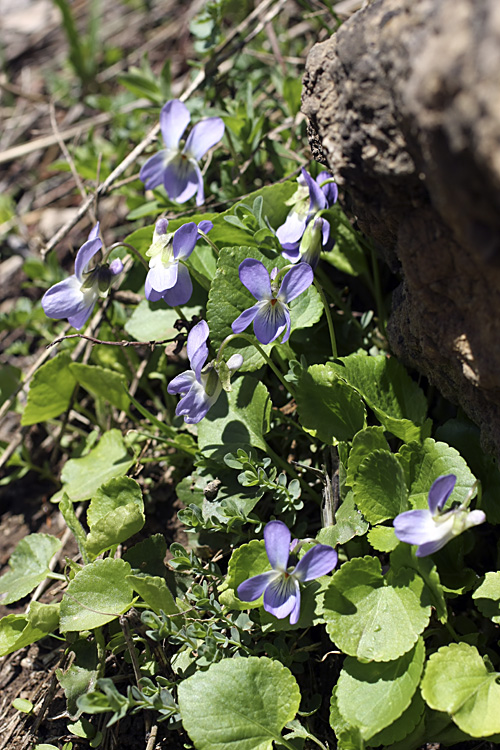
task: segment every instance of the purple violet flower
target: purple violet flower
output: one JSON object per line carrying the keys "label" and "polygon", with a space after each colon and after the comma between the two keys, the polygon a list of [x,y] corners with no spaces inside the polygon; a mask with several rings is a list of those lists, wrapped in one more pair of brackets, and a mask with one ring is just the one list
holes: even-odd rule
{"label": "purple violet flower", "polygon": [[[310,262],[309,258],[305,258],[303,254],[309,254],[307,247],[301,245],[306,228],[313,219],[319,219],[317,213],[331,207],[336,201],[338,196],[337,184],[327,181],[333,179],[331,174],[327,172],[320,173],[315,181],[304,168],[297,180],[299,186],[295,193],[287,203],[292,206],[285,223],[278,228],[276,233],[283,250],[282,254],[288,260],[293,263],[303,260]],[[328,230],[321,224],[321,246],[317,252],[316,265],[318,261],[320,249],[327,250],[334,246],[330,236],[328,221],[322,220],[328,226]],[[305,240],[306,244],[310,242],[306,237]],[[316,228],[320,228],[317,223]]]}
{"label": "purple violet flower", "polygon": [[193,287],[188,269],[182,262],[190,256],[197,242],[201,237],[199,231],[207,233],[213,228],[212,221],[204,220],[197,225],[194,221],[181,226],[173,233],[167,233],[168,219],[159,219],[156,224],[153,236],[153,242],[146,254],[149,259],[149,269],[145,284],[145,297],[151,301],[157,301],[162,298],[172,307],[182,305],[188,302],[191,296]]}
{"label": "purple violet flower", "polygon": [[75,273],[68,278],[52,286],[44,295],[41,301],[45,314],[49,317],[55,319],[66,319],[76,329],[82,328],[90,316],[98,297],[106,297],[114,277],[123,271],[123,265],[121,259],[116,259],[109,263],[97,264],[93,269],[89,270],[89,264],[94,255],[102,249],[102,242],[99,236],[99,221],[89,234],[88,239],[79,249],[75,261]]}
{"label": "purple violet flower", "polygon": [[442,548],[453,538],[467,529],[484,522],[486,517],[483,511],[479,510],[468,511],[468,506],[472,492],[462,504],[447,511],[442,511],[455,486],[457,476],[451,474],[442,476],[435,480],[430,489],[428,496],[428,510],[412,510],[401,513],[395,518],[393,523],[398,540],[417,546],[416,557],[423,557],[431,554]]}
{"label": "purple violet flower", "polygon": [[197,162],[222,138],[224,131],[224,124],[221,118],[217,117],[208,118],[197,123],[192,129],[181,151],[179,143],[191,118],[187,108],[180,100],[174,99],[166,103],[160,112],[160,126],[166,148],[149,158],[141,168],[139,176],[144,183],[146,189],[153,189],[163,184],[169,198],[183,204],[196,193],[196,204],[201,205],[204,201],[203,177]]}
{"label": "purple violet flower", "polygon": [[[203,320],[194,326],[188,335],[187,344],[187,351],[190,364],[192,369],[178,375],[168,384],[167,391],[171,394],[179,394],[183,396],[176,407],[176,415],[184,417],[184,421],[188,424],[198,423],[205,417],[209,410],[216,402],[222,390],[222,384],[217,371],[217,367],[214,363],[204,366],[208,356],[208,348],[206,342],[209,335],[209,329],[207,323]],[[241,354],[233,354],[226,363],[228,369],[231,373],[238,369],[243,363],[243,358]]]}
{"label": "purple violet flower", "polygon": [[264,529],[265,548],[272,570],[249,578],[237,587],[237,596],[241,601],[252,602],[264,594],[263,605],[265,610],[279,619],[283,619],[290,615],[290,624],[294,625],[299,621],[301,596],[299,584],[327,574],[336,566],[338,558],[336,551],[328,545],[316,544],[296,563],[290,553],[297,551],[297,544],[291,545],[291,533],[282,521],[276,520],[268,523]]}
{"label": "purple violet flower", "polygon": [[274,281],[278,269],[274,269],[270,276],[263,263],[255,259],[247,258],[239,265],[239,278],[244,285],[257,300],[256,304],[242,312],[232,325],[233,333],[241,333],[253,321],[255,337],[263,344],[268,344],[274,341],[284,330],[283,343],[289,339],[291,324],[288,303],[294,299],[307,289],[313,281],[314,275],[311,266],[306,263],[300,263],[290,268],[284,276],[278,290]]}

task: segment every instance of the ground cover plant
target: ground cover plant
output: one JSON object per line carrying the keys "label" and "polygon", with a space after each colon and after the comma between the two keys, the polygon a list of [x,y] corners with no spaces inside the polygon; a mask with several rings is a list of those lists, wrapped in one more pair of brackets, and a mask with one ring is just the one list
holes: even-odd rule
{"label": "ground cover plant", "polygon": [[[95,48],[95,18],[82,42],[69,5],[61,2],[72,74],[64,83],[66,92],[106,111],[141,96],[142,111],[116,115],[102,144],[91,134],[54,166],[62,173],[71,168],[80,187],[97,178],[99,187],[81,198],[72,224],[84,217],[85,224],[71,261],[60,265],[55,247],[70,226],[48,243],[43,259],[28,258],[24,268],[36,299],[2,314],[1,327],[7,335],[23,324],[42,361],[29,376],[14,364],[19,345],[10,343],[2,385],[3,411],[12,408],[20,415],[21,439],[3,445],[4,485],[14,491],[32,474],[51,487],[48,500],[64,520],[61,535],[32,530],[16,544],[1,579],[0,653],[6,666],[36,643],[56,657],[49,690],[39,704],[18,695],[13,705],[21,729],[16,746],[40,748],[128,747],[127,728],[141,725],[139,747],[254,750],[272,747],[411,750],[426,746],[486,747],[500,740],[500,703],[498,635],[500,591],[496,533],[500,479],[494,460],[481,451],[477,428],[392,355],[384,335],[394,279],[379,264],[376,251],[342,209],[335,177],[311,158],[300,108],[300,38],[289,31],[305,17],[316,35],[341,21],[330,4],[263,1],[255,10],[213,0],[191,19],[194,58],[180,90],[165,64],[158,75],[146,61],[122,74],[120,94],[91,88],[99,67],[90,69],[85,51]],[[58,737],[38,732],[57,690],[64,699],[57,716],[65,728]],[[110,225],[100,199],[116,181],[126,214]],[[38,432],[37,442],[25,439],[30,429]]]}

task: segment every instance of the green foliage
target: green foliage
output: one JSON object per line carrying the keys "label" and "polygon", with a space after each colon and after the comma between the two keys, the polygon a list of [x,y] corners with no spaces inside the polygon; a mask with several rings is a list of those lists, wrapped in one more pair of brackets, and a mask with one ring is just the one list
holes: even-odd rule
{"label": "green foliage", "polygon": [[91,498],[103,483],[112,478],[124,475],[131,468],[133,461],[128,454],[120,430],[114,429],[104,433],[96,448],[92,449],[85,457],[68,460],[61,471],[61,479],[64,485],[64,490],[73,502]]}
{"label": "green foliage", "polygon": [[500,697],[500,686],[498,682],[498,673],[488,668],[476,648],[465,643],[457,643],[441,648],[429,658],[422,684],[422,694],[425,701],[431,708],[448,713],[462,731],[474,737],[487,737],[500,732],[500,719],[498,708]]}
{"label": "green foliage", "polygon": [[[262,24],[245,1],[209,0],[191,20],[193,91],[186,103],[194,121],[218,115],[225,121],[225,136],[202,163],[206,205],[171,201],[163,185],[146,192],[136,172],[164,146],[152,138],[134,164],[128,157],[154,125],[160,108],[181,88],[169,56],[158,65],[144,56],[119,75],[120,92],[99,70],[112,51],[98,40],[98,0],[92,0],[87,31],[65,0],[57,0],[78,80],[48,80],[49,87],[72,106],[76,90],[79,102],[103,115],[106,124],[67,145],[86,190],[108,178],[122,207],[103,224],[105,236],[127,243],[110,251],[126,263],[106,301],[97,300],[85,348],[73,333],[32,376],[25,401],[23,363],[63,333],[62,322],[47,319],[36,297],[66,277],[55,253],[23,263],[31,291],[0,314],[0,327],[9,361],[0,374],[0,401],[21,414],[24,441],[7,454],[5,484],[36,476],[55,485],[53,498],[74,541],[51,563],[62,542],[52,536],[31,533],[18,544],[0,581],[2,604],[20,608],[0,619],[0,657],[52,636],[65,652],[64,668],[56,670],[70,720],[67,732],[92,747],[108,745],[107,728],[143,711],[167,733],[184,729],[195,750],[336,747],[340,750],[415,750],[429,743],[496,742],[500,739],[497,646],[500,605],[497,541],[488,524],[473,528],[425,558],[395,535],[394,518],[412,509],[422,511],[433,534],[444,528],[428,516],[428,493],[435,479],[453,473],[457,482],[445,509],[463,504],[484,510],[489,523],[500,523],[500,475],[495,460],[483,452],[478,429],[460,414],[442,423],[454,409],[399,364],[385,337],[385,310],[395,283],[378,265],[370,240],[359,233],[341,207],[348,196],[320,214],[329,222],[334,246],[322,255],[315,283],[290,303],[291,338],[261,347],[251,326],[233,338],[232,323],[256,301],[239,279],[239,265],[248,257],[261,261],[269,272],[286,266],[276,232],[298,206],[311,221],[315,212],[300,177],[307,128],[300,112],[302,37],[285,33],[283,20],[309,25],[312,40],[325,20],[306,0]],[[182,262],[193,280],[192,299],[178,307],[142,299],[154,224],[166,216],[172,233],[190,222],[210,221],[214,226]],[[297,623],[272,608],[273,588],[251,603],[237,598],[241,583],[270,569],[276,551],[262,536],[269,520],[281,520],[291,531],[292,547],[280,589],[302,603]],[[339,560],[331,573],[306,563],[307,581],[285,575],[319,543],[335,548]],[[200,374],[199,359],[186,339],[202,318],[209,324],[208,357]],[[177,375],[184,382],[183,407],[216,396],[202,420],[185,414],[170,386]],[[19,603],[47,578],[58,582],[22,612]],[[17,193],[1,205],[9,228],[14,221]],[[244,365],[229,378],[228,358],[242,353]],[[66,159],[51,166],[66,173],[71,168]],[[313,179],[324,167],[308,164]],[[103,202],[94,207],[102,221]]]}
{"label": "green foliage", "polygon": [[[221,750],[229,745],[237,750],[271,750],[274,742],[280,742],[284,726],[295,717],[300,701],[299,688],[292,674],[279,663],[267,658],[250,657],[242,660],[225,660],[212,666],[205,672],[199,672],[182,683],[179,688],[179,705],[184,727],[199,750]],[[213,715],[219,718],[214,724]]]}
{"label": "green foliage", "polygon": [[306,430],[326,443],[334,445],[339,441],[350,441],[357,432],[363,429],[365,425],[366,415],[363,403],[356,390],[338,377],[330,365],[314,365],[301,372],[298,384],[299,388],[297,402],[300,420]]}
{"label": "green foliage", "polygon": [[126,578],[131,572],[130,565],[123,560],[110,558],[93,561],[80,570],[70,582],[61,602],[60,615],[60,629],[62,633],[95,629],[115,619],[128,610],[133,603],[132,590]]}
{"label": "green foliage", "polygon": [[28,400],[22,418],[22,425],[30,425],[56,417],[65,411],[69,406],[74,389],[77,381],[69,370],[70,356],[67,352],[62,352],[41,366],[33,376],[28,394]]}
{"label": "green foliage", "polygon": [[2,604],[6,605],[17,601],[28,594],[50,574],[49,562],[61,546],[60,540],[51,535],[38,533],[29,535],[20,540],[12,554],[9,562],[11,570],[0,578],[0,591]]}
{"label": "green foliage", "polygon": [[347,723],[358,729],[362,739],[369,740],[396,721],[409,706],[417,689],[423,669],[425,654],[424,642],[420,638],[412,650],[395,660],[382,662],[362,662],[350,657],[346,658],[337,684],[336,697],[338,709]]}
{"label": "green foliage", "polygon": [[223,392],[219,398],[217,404],[212,408],[207,416],[200,424],[198,430],[198,444],[205,456],[213,458],[217,455],[222,458],[229,449],[256,447],[263,450],[267,448],[264,438],[269,429],[270,403],[268,391],[265,385],[250,375],[246,375],[235,380],[230,393]]}
{"label": "green foliage", "polygon": [[430,607],[422,602],[423,581],[409,568],[401,568],[390,583],[382,574],[380,561],[376,558],[364,557],[345,562],[334,575],[325,595],[324,614],[329,636],[343,652],[361,660],[390,661],[408,652],[414,645],[430,620]]}

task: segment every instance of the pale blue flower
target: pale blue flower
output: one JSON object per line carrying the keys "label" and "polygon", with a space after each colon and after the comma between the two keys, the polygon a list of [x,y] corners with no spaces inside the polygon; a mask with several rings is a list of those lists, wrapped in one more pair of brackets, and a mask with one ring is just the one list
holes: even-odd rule
{"label": "pale blue flower", "polygon": [[394,520],[395,534],[400,541],[417,546],[416,556],[423,557],[431,554],[442,548],[452,539],[467,529],[480,524],[487,520],[484,512],[480,510],[468,511],[469,496],[464,503],[445,512],[444,507],[455,486],[456,476],[452,474],[442,476],[435,480],[430,489],[428,496],[428,510],[412,510],[401,513]]}
{"label": "pale blue flower", "polygon": [[[310,238],[304,237],[306,229],[313,219],[319,219],[318,213],[330,207],[336,202],[338,195],[337,185],[333,183],[331,174],[327,172],[321,172],[315,180],[303,167],[301,173],[297,180],[299,186],[292,197],[288,202],[292,207],[285,222],[276,230],[277,237],[283,249],[282,253],[285,258],[293,263],[301,261],[317,263],[319,258],[317,253],[311,254],[306,246],[310,243]],[[321,245],[320,250],[329,250],[333,245],[333,241],[330,237],[330,228],[327,220],[323,219],[321,224],[316,223],[316,229],[321,229],[320,234],[316,235],[315,241],[319,240]],[[304,244],[300,244],[304,238]]]}
{"label": "pale blue flower", "polygon": [[188,269],[183,263],[191,254],[197,242],[202,236],[199,232],[208,233],[213,227],[212,221],[202,220],[198,225],[194,222],[186,223],[172,233],[167,233],[168,219],[160,219],[156,224],[153,236],[153,242],[146,254],[149,259],[149,269],[145,284],[145,295],[148,300],[157,301],[162,298],[172,307],[182,305],[188,302],[191,296],[193,287]]}
{"label": "pale blue flower", "polygon": [[74,328],[79,329],[86,323],[91,314],[95,304],[99,297],[106,297],[114,277],[123,271],[123,265],[120,259],[116,259],[109,263],[97,264],[89,271],[89,264],[94,255],[102,249],[102,242],[99,236],[99,221],[89,234],[88,239],[80,248],[75,259],[75,273],[68,278],[52,286],[43,296],[41,303],[45,313],[48,317],[56,319],[66,319]]}
{"label": "pale blue flower", "polygon": [[240,333],[244,330],[253,322],[255,335],[262,344],[267,344],[273,341],[284,331],[283,343],[289,338],[291,326],[290,314],[288,304],[308,288],[313,281],[314,276],[311,266],[306,263],[300,263],[290,268],[284,276],[278,290],[274,281],[275,273],[270,275],[263,263],[255,259],[247,258],[239,265],[239,276],[241,281],[254,297],[258,300],[256,304],[242,312],[232,324],[233,333]]}
{"label": "pale blue flower", "polygon": [[[200,422],[219,398],[222,390],[222,385],[215,364],[205,365],[208,355],[208,347],[206,343],[209,335],[209,329],[206,321],[200,321],[189,333],[187,341],[187,351],[190,364],[192,369],[178,375],[168,384],[167,391],[171,394],[179,394],[183,396],[176,407],[176,415],[183,416],[186,423],[191,424]],[[243,357],[239,354],[233,354],[226,363],[231,374],[243,364]]]}
{"label": "pale blue flower", "polygon": [[197,162],[222,138],[224,131],[224,124],[221,118],[217,117],[208,118],[197,123],[192,129],[182,150],[179,143],[190,120],[190,115],[186,106],[179,100],[174,99],[166,103],[160,112],[160,126],[166,148],[149,158],[141,168],[139,176],[147,189],[153,189],[163,184],[169,198],[180,203],[184,203],[196,194],[196,203],[200,206],[204,201],[203,177]]}
{"label": "pale blue flower", "polygon": [[264,531],[265,548],[272,570],[249,578],[238,586],[237,595],[240,600],[251,603],[264,594],[263,605],[265,610],[279,619],[283,619],[290,615],[290,624],[295,625],[299,620],[301,599],[300,584],[327,574],[336,566],[338,559],[337,552],[329,545],[315,544],[295,565],[290,553],[297,550],[297,543],[291,545],[291,534],[288,528],[282,521],[274,520],[267,524]]}

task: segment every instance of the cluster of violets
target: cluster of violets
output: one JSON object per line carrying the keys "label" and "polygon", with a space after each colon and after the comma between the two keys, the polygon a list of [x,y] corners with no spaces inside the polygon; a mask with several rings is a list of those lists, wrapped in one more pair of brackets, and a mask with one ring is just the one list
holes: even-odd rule
{"label": "cluster of violets", "polygon": [[[329,223],[322,214],[337,201],[338,191],[331,175],[323,171],[315,180],[302,168],[286,221],[275,232],[288,265],[279,271],[275,267],[270,273],[260,260],[248,258],[239,265],[239,279],[257,302],[241,313],[232,324],[233,334],[241,334],[251,323],[258,342],[267,346],[282,336],[283,343],[289,338],[291,330],[290,304],[314,282],[314,271],[322,252],[334,246]],[[334,548],[317,543],[299,559],[298,555],[303,542],[291,539],[291,533],[283,522],[273,519],[264,529],[265,546],[271,570],[250,578],[238,586],[237,595],[244,602],[254,602],[262,596],[264,610],[280,619],[288,617],[293,626],[300,617],[301,584],[328,574],[335,568],[338,558]],[[165,148],[147,160],[139,174],[147,190],[163,186],[169,198],[181,204],[195,195],[197,206],[204,202],[203,176],[198,162],[224,135],[224,123],[218,116],[202,120],[193,127],[181,149],[180,142],[190,121],[189,111],[180,100],[171,100],[161,109],[160,124]],[[121,273],[124,264],[118,259],[106,263],[107,252],[99,263],[90,264],[103,248],[98,222],[76,255],[74,274],[51,287],[42,298],[42,306],[48,317],[66,320],[78,330],[86,324],[98,299],[107,295],[114,279]],[[156,222],[152,243],[146,254],[149,264],[145,285],[145,297],[151,301],[163,300],[174,308],[189,301],[193,288],[186,262],[199,241],[213,229],[212,221],[188,222],[173,232],[168,232],[168,219],[162,218]],[[416,555],[422,557],[434,553],[463,531],[486,521],[483,511],[467,509],[470,499],[445,511],[445,506],[455,487],[456,477],[450,474],[438,478],[430,487],[427,510],[412,510],[399,514],[394,520],[395,534],[400,541],[417,546]],[[207,363],[209,327],[203,319],[191,329],[187,338],[187,354],[191,368],[175,377],[168,386],[168,393],[182,395],[175,412],[189,424],[198,423],[216,402],[223,388],[223,381],[241,366],[244,358],[238,353],[221,363],[220,356]],[[222,364],[225,377],[218,372]]]}
{"label": "cluster of violets", "polygon": [[[298,553],[302,543],[297,540],[291,541],[291,533],[284,523],[275,519],[264,527],[265,547],[271,570],[245,580],[237,588],[236,592],[239,599],[245,602],[255,602],[263,595],[263,608],[278,619],[290,617],[290,625],[297,624],[300,614],[300,585],[329,573],[336,567],[338,560],[337,552],[328,545],[316,544],[298,560]],[[439,550],[455,537],[472,527],[483,523],[486,519],[484,512],[477,509],[470,512],[468,505],[472,496],[472,491],[464,502],[448,510],[444,508],[453,491],[457,479],[454,474],[441,476],[434,481],[428,493],[428,509],[406,511],[397,516],[393,522],[397,540],[417,546],[416,557],[428,556]]]}
{"label": "cluster of violets", "polygon": [[[328,222],[319,215],[336,201],[337,189],[329,173],[324,172],[315,180],[302,168],[296,192],[290,202],[291,209],[285,223],[277,229],[277,236],[289,265],[279,271],[276,267],[270,273],[259,260],[248,258],[239,265],[239,278],[256,300],[255,304],[242,312],[232,324],[233,334],[242,333],[252,322],[256,338],[262,345],[270,344],[281,336],[284,343],[289,338],[291,330],[290,303],[312,284],[319,253],[329,243],[330,229]],[[224,124],[221,118],[213,117],[198,122],[191,130],[183,147],[181,140],[190,121],[189,111],[181,101],[173,99],[161,109],[160,125],[165,147],[146,161],[139,174],[148,190],[162,185],[170,198],[181,204],[196,195],[197,205],[204,202],[203,177],[198,162],[223,136]],[[146,255],[149,265],[145,283],[145,297],[151,301],[164,300],[169,306],[176,307],[187,303],[192,295],[193,285],[186,262],[200,239],[205,237],[213,228],[212,221],[188,222],[173,232],[168,231],[168,219],[162,217],[156,222],[151,245]],[[114,279],[124,267],[118,258],[110,263],[100,262],[90,268],[90,262],[102,247],[98,223],[76,255],[74,275],[48,289],[41,302],[48,317],[66,319],[78,330],[85,325],[99,296],[106,296]],[[175,378],[169,385],[169,392],[182,395],[175,413],[189,423],[198,423],[216,401],[222,390],[216,359],[207,365],[209,326],[203,321],[189,331],[187,349],[191,369]],[[233,373],[242,363],[241,356],[235,355],[225,364]]]}

